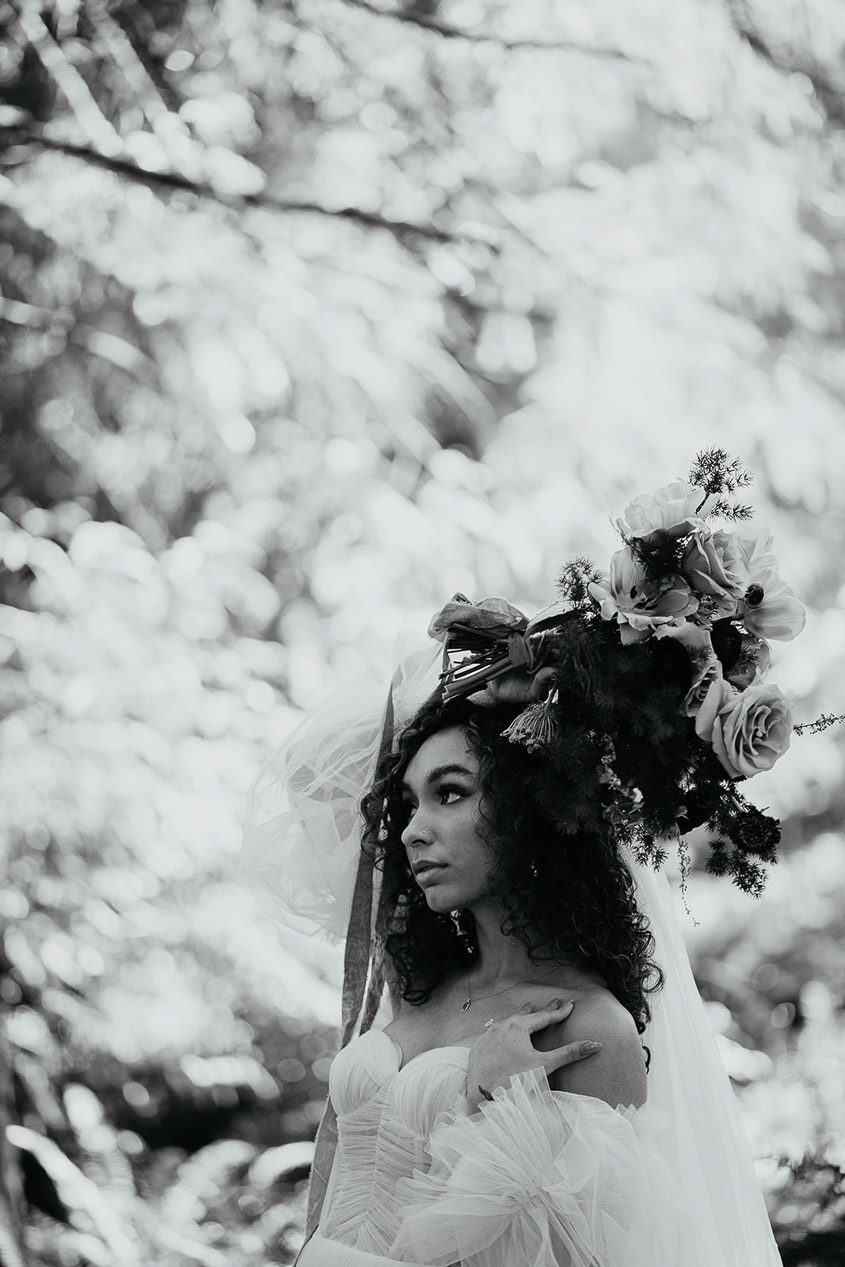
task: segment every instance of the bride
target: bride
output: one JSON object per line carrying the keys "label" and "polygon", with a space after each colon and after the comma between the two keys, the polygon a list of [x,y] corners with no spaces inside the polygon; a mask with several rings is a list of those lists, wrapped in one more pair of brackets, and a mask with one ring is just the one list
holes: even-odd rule
{"label": "bride", "polygon": [[[659,970],[648,956],[652,939],[634,901],[632,877],[618,853],[584,849],[582,841],[563,835],[528,790],[539,761],[531,753],[501,736],[517,714],[506,706],[480,707],[461,702],[429,705],[402,735],[386,786],[387,828],[381,849],[386,901],[407,911],[399,927],[388,936],[387,951],[398,980],[398,1012],[387,1031],[407,1064],[418,1052],[465,1043],[470,1050],[467,1098],[474,1109],[487,1088],[531,1067],[544,1068],[554,1089],[597,1096],[613,1106],[645,1103],[646,1063],[639,1035],[648,1017],[647,992],[659,983]],[[378,837],[381,795],[372,795],[364,802],[372,836]],[[567,1016],[566,1043],[549,1045],[562,1036],[562,1023]],[[595,1054],[587,1064],[572,1061]],[[528,1015],[514,1023],[519,1008]],[[539,1051],[529,1041],[536,1033]]]}
{"label": "bride", "polygon": [[[618,561],[606,586],[578,565],[564,582],[564,601],[531,623],[502,600],[448,603],[430,630],[446,644],[446,665],[438,683],[431,656],[419,651],[401,658],[384,713],[355,691],[311,717],[259,780],[246,845],[248,866],[275,903],[346,935],[343,1045],[329,1072],[329,1106],[318,1136],[302,1267],[452,1267],[776,1267],[780,1260],[746,1152],[735,1102],[718,1058],[669,901],[656,835],[671,836],[698,818],[720,824],[712,858],[747,888],[759,883],[758,859],[771,859],[775,827],[736,792],[737,763],[771,764],[783,749],[788,706],[759,681],[765,646],[753,553],[725,532],[719,546],[720,579],[733,567],[733,603],[706,604],[700,564],[691,582],[673,555],[672,589],[650,579],[639,607],[613,579],[630,560]],[[705,487],[678,484],[655,495],[662,519],[650,533],[670,533],[672,516],[685,527],[673,540],[712,543]],[[766,714],[737,737],[766,690]],[[737,631],[729,647],[719,621]]]}

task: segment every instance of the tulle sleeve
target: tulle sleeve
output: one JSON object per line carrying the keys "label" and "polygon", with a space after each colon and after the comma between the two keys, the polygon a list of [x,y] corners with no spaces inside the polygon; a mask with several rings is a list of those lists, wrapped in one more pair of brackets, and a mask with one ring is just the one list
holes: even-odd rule
{"label": "tulle sleeve", "polygon": [[662,1160],[652,1136],[661,1128],[647,1109],[622,1111],[590,1097],[551,1091],[542,1070],[519,1075],[474,1117],[452,1114],[438,1123],[430,1138],[431,1168],[402,1182],[397,1200],[408,1211],[390,1254],[399,1260],[442,1267],[460,1262],[465,1267],[674,1267],[698,1263],[697,1255],[682,1257],[683,1217],[672,1176]]}

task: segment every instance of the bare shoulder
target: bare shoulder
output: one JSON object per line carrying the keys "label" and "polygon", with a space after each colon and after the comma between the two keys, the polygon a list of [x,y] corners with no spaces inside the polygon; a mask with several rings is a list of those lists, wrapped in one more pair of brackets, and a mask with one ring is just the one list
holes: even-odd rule
{"label": "bare shoulder", "polygon": [[587,993],[578,1000],[571,1016],[561,1024],[544,1031],[542,1047],[547,1048],[588,1040],[602,1042],[602,1050],[575,1063],[561,1066],[549,1078],[552,1089],[590,1096],[604,1100],[614,1108],[619,1105],[640,1107],[647,1099],[646,1058],[641,1038],[631,1015],[608,990],[598,989]]}

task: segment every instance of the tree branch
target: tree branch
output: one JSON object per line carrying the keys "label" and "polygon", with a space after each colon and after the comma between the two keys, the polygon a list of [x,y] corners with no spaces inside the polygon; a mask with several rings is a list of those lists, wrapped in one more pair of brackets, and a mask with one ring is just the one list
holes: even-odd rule
{"label": "tree branch", "polygon": [[845,127],[845,94],[839,89],[811,56],[798,55],[788,58],[777,53],[753,24],[749,7],[744,0],[729,0],[728,6],[733,26],[740,38],[746,42],[753,52],[775,70],[787,74],[799,72],[806,75],[812,85],[816,96],[829,121]]}
{"label": "tree branch", "polygon": [[411,24],[447,39],[459,39],[475,43],[491,43],[508,50],[527,49],[578,53],[587,56],[638,63],[642,63],[644,59],[633,57],[618,49],[586,46],[570,41],[546,41],[529,38],[509,38],[490,33],[469,31],[417,13],[382,8],[370,0],[341,0],[346,4],[363,10],[373,15]]}
{"label": "tree branch", "polygon": [[455,234],[434,225],[392,219],[379,213],[351,206],[334,208],[324,206],[316,202],[287,200],[264,193],[250,194],[230,194],[219,191],[211,184],[193,180],[175,171],[159,172],[145,170],[126,158],[105,155],[91,147],[73,144],[30,133],[16,138],[19,145],[37,145],[43,149],[59,152],[139,184],[164,190],[183,191],[203,200],[211,201],[235,211],[258,209],[282,214],[311,213],[349,221],[367,228],[384,229],[401,241],[409,237],[419,237],[442,244],[461,242],[481,242],[487,246],[491,245],[488,238],[466,234]]}

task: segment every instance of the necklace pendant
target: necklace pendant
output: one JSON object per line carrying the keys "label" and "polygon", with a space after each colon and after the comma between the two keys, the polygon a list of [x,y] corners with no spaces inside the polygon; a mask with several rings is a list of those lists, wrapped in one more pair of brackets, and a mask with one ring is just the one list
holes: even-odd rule
{"label": "necklace pendant", "polygon": [[460,1009],[461,1013],[466,1013],[470,1007],[472,1000],[470,995],[462,1005]]}

